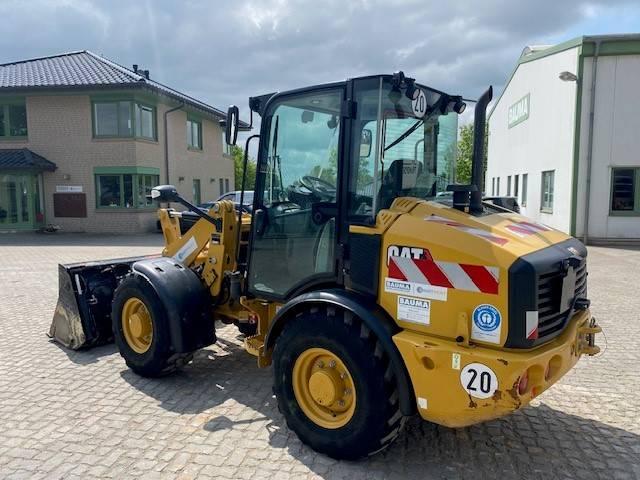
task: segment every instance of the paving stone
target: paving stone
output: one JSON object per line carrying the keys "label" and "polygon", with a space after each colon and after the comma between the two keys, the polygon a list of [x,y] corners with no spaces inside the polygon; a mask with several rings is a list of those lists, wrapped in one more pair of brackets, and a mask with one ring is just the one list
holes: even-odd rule
{"label": "paving stone", "polygon": [[640,251],[636,249],[589,247],[589,292],[593,311],[606,333],[606,351],[596,358],[583,358],[574,370],[525,409],[502,419],[464,429],[447,429],[412,418],[395,444],[381,454],[359,462],[338,462],[310,450],[287,429],[271,394],[271,369],[257,370],[254,358],[242,351],[242,341],[234,326],[219,330],[220,343],[195,354],[194,362],[176,375],[154,380],[141,378],[130,372],[112,344],[72,353],[45,338],[58,295],[57,264],[156,253],[163,242],[160,235],[121,236],[2,234],[0,242],[0,478],[147,478],[151,479],[228,478],[341,478],[349,480],[388,478],[599,478],[640,478],[640,398],[637,394],[637,371],[640,359],[640,297],[637,293]]}

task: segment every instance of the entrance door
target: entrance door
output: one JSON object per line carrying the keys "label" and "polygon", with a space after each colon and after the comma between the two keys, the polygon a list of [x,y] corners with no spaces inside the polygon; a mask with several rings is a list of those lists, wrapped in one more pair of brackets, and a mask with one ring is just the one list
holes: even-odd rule
{"label": "entrance door", "polygon": [[37,177],[32,174],[8,173],[0,173],[0,229],[27,229],[34,228],[34,198],[38,192],[37,185]]}
{"label": "entrance door", "polygon": [[268,138],[260,147],[258,176],[254,217],[252,222],[253,234],[249,271],[249,288],[256,296],[286,298],[310,284],[330,281],[336,278],[336,196],[338,181],[338,150],[341,127],[340,122],[340,110],[344,89],[338,88],[305,94],[289,95],[271,103],[263,119],[263,128],[269,133]]}

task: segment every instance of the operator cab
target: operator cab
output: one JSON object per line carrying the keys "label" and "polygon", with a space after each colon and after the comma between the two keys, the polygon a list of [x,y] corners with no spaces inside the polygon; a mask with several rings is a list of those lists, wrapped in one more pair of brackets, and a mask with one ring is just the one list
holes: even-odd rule
{"label": "operator cab", "polygon": [[345,263],[350,245],[349,225],[375,225],[377,212],[390,207],[395,198],[409,196],[438,201],[438,193],[444,192],[452,181],[455,162],[458,115],[465,107],[461,97],[449,95],[419,84],[401,73],[359,78],[342,82],[252,98],[249,104],[262,118],[252,224],[252,237],[248,268],[249,292],[261,297],[285,300],[306,290],[329,285],[344,285],[349,273]]}

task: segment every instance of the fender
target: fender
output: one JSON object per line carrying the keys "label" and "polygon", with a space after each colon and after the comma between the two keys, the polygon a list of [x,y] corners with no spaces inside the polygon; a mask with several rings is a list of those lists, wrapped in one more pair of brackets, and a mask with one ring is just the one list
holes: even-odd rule
{"label": "fender", "polygon": [[176,353],[186,353],[215,343],[216,339],[214,321],[211,315],[210,296],[195,272],[191,270],[172,258],[165,257],[147,259],[134,263],[132,267],[133,274],[142,276],[152,287],[164,306],[169,327],[172,347]]}
{"label": "fender", "polygon": [[355,292],[337,288],[323,291],[315,291],[299,295],[283,305],[273,319],[265,339],[265,349],[270,350],[274,348],[276,340],[288,321],[294,316],[295,312],[304,306],[316,304],[333,305],[348,311],[361,319],[364,323],[376,336],[390,360],[390,363],[398,383],[399,403],[400,409],[403,415],[413,415],[416,411],[414,390],[408,373],[399,351],[393,342],[392,336],[401,331],[400,327],[371,299]]}

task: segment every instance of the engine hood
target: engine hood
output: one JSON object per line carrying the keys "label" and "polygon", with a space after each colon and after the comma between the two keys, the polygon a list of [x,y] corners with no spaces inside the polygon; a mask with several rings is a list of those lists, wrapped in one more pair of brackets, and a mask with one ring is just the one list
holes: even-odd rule
{"label": "engine hood", "polygon": [[441,244],[447,251],[451,249],[485,259],[501,257],[503,261],[510,257],[514,260],[519,257],[559,243],[573,237],[514,212],[497,213],[480,216],[474,216],[436,202],[404,198],[393,205],[390,210],[404,213],[398,217],[392,228],[398,233],[415,232],[418,237],[429,243]]}
{"label": "engine hood", "polygon": [[[511,266],[531,253],[546,251],[552,254],[553,260],[586,255],[586,251],[577,240],[569,241],[570,236],[518,214],[507,212],[474,216],[439,203],[405,197],[396,199],[390,209],[381,211],[377,217],[376,228],[381,238],[381,267],[378,281],[379,303],[403,328],[426,332],[448,338],[466,338],[491,346],[504,345],[509,334],[510,317],[517,323],[516,333],[525,331],[524,308],[512,313],[509,308],[510,285],[513,280],[513,295],[536,294],[535,278],[531,277],[527,283],[517,283],[510,275]],[[491,309],[502,326],[488,334],[474,333],[472,320],[480,307]],[[410,318],[409,308],[417,301],[428,301],[414,309],[423,315],[420,324]],[[354,233],[366,233],[366,226],[351,230]]]}

